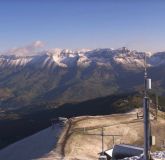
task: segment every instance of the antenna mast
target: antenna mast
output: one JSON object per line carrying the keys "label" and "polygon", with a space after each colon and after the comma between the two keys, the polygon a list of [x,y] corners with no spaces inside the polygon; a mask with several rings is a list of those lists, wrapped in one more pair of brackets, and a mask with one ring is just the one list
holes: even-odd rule
{"label": "antenna mast", "polygon": [[85,133],[85,129],[84,131],[84,135],[98,136],[101,136],[102,140],[102,145],[101,143],[102,147],[101,145],[102,149],[101,156],[104,156],[104,137],[107,136],[112,136],[113,138],[113,148],[114,146],[114,139],[115,141],[114,137],[119,137],[123,135],[113,134],[104,134],[104,130],[102,126],[101,131],[101,133]]}
{"label": "antenna mast", "polygon": [[149,99],[147,90],[151,89],[151,79],[148,79],[147,70],[146,59],[146,55],[145,53],[144,62],[144,93],[143,104],[144,120],[144,158],[145,160],[149,160],[150,158],[150,133],[151,135],[150,131],[150,127],[149,112]]}

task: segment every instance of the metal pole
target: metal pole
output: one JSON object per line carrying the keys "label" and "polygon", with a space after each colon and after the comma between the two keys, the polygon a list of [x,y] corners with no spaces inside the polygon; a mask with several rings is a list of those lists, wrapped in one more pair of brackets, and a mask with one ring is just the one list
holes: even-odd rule
{"label": "metal pole", "polygon": [[114,149],[115,141],[115,136],[113,136],[113,147]]}
{"label": "metal pole", "polygon": [[102,154],[104,155],[103,151],[104,153],[104,138],[103,127],[102,129],[102,135],[101,133],[102,137]]}
{"label": "metal pole", "polygon": [[148,111],[148,97],[144,97],[144,105],[143,103],[144,111],[144,158],[145,160],[149,160],[149,138],[148,140],[149,133],[149,129],[148,131],[149,125],[148,120],[149,116]]}
{"label": "metal pole", "polygon": [[84,132],[85,135],[90,135],[97,136],[101,136],[102,142],[102,147],[101,145],[102,150],[101,155],[104,155],[104,136],[113,136],[113,146],[114,148],[115,140],[115,136],[123,136],[121,135],[116,135],[104,134],[104,131],[102,127],[101,132],[102,133],[95,133],[97,134],[93,133],[86,133]]}
{"label": "metal pole", "polygon": [[150,153],[149,154],[150,150],[149,152],[150,145],[149,140],[150,136],[149,125],[149,99],[147,95],[147,77],[146,62],[146,55],[145,58],[145,62],[144,67],[145,65],[144,78],[144,95],[143,104],[144,120],[144,160],[149,160],[150,156],[149,157]]}

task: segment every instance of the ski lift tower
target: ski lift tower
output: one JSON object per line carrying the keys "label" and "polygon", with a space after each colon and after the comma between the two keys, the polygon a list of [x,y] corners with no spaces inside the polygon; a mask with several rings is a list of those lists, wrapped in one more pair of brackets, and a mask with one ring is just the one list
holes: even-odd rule
{"label": "ski lift tower", "polygon": [[151,79],[148,78],[147,71],[146,59],[146,55],[145,54],[144,63],[144,94],[143,103],[144,125],[144,160],[149,160],[150,158],[150,139],[151,133],[149,113],[149,101],[148,90],[152,89],[151,88]]}

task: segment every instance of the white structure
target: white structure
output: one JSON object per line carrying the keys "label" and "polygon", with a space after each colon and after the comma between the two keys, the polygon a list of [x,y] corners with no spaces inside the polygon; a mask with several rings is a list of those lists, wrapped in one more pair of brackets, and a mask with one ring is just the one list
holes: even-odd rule
{"label": "white structure", "polygon": [[151,79],[147,78],[147,89],[150,90],[151,88]]}
{"label": "white structure", "polygon": [[107,156],[105,155],[100,155],[99,160],[107,160]]}

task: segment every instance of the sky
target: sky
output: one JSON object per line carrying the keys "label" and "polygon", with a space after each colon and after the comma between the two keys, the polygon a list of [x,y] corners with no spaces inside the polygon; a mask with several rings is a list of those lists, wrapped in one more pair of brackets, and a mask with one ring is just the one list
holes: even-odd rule
{"label": "sky", "polygon": [[9,49],[27,45],[35,42],[35,41],[44,43],[46,48],[65,48],[74,49],[87,48],[91,49],[96,48],[119,48],[123,46],[140,51],[149,51],[153,52],[160,51],[165,51],[165,0],[0,0],[0,51],[4,51]]}

